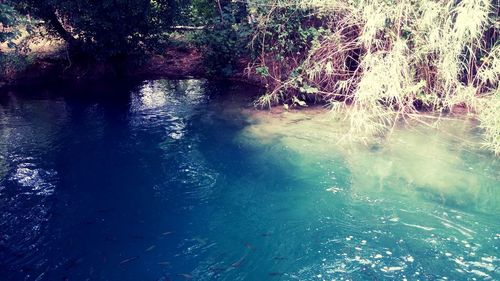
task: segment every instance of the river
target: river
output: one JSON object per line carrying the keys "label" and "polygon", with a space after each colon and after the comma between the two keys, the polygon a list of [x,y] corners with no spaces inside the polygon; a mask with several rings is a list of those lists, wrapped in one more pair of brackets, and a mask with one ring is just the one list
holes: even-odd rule
{"label": "river", "polygon": [[97,85],[54,85],[0,93],[0,280],[7,280],[362,280],[500,280],[500,160],[481,148],[481,136],[473,121],[463,118],[442,118],[437,124],[434,116],[421,117],[435,126],[416,124],[396,126],[391,133],[376,139],[359,139],[346,135],[344,122],[321,108],[289,112],[284,110],[258,111],[251,107],[257,91],[248,86],[203,80],[153,80],[137,82],[120,81]]}

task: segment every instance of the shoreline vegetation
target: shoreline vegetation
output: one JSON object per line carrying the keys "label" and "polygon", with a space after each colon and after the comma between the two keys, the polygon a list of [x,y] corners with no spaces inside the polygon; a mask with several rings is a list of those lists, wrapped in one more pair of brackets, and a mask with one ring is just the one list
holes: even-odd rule
{"label": "shoreline vegetation", "polygon": [[440,1],[376,0],[372,1],[356,0],[289,0],[207,1],[158,0],[106,1],[97,4],[90,1],[53,0],[47,1],[24,0],[16,1],[2,0],[0,4],[0,87],[61,80],[82,81],[115,77],[154,78],[201,78],[230,79],[263,86],[264,94],[254,102],[257,108],[281,107],[285,110],[318,104],[327,105],[350,128],[349,135],[379,136],[390,133],[396,124],[417,118],[423,112],[440,115],[452,112],[471,114],[482,131],[486,149],[500,155],[500,82],[499,1],[480,0]]}

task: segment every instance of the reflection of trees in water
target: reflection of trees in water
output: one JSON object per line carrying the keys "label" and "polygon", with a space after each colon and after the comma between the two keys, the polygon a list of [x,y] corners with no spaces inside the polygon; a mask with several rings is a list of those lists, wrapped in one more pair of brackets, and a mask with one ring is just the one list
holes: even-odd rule
{"label": "reflection of trees in water", "polygon": [[206,95],[204,89],[206,83],[202,80],[154,80],[144,82],[138,89],[138,90],[131,93],[131,104],[130,111],[136,113],[143,112],[141,113],[160,114],[167,112],[177,111],[180,113],[191,110],[200,104],[206,101],[207,96]]}
{"label": "reflection of trees in water", "polygon": [[174,197],[169,193],[180,193],[176,189],[181,187],[183,192],[189,197],[205,200],[210,193],[212,186],[216,183],[217,174],[213,169],[209,168],[206,160],[200,152],[198,133],[192,130],[192,120],[207,103],[209,98],[206,90],[207,82],[200,80],[182,80],[176,81],[158,80],[145,82],[139,89],[131,94],[130,117],[129,123],[133,132],[142,132],[146,134],[152,134],[161,136],[157,144],[162,152],[160,166],[165,175],[162,182],[158,183],[154,188],[158,196],[167,200]]}

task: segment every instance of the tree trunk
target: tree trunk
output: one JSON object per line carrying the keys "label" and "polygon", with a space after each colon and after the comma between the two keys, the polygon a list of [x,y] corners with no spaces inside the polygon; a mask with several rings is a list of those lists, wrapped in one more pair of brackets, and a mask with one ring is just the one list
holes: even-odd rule
{"label": "tree trunk", "polygon": [[55,12],[53,11],[47,14],[47,20],[50,25],[64,41],[68,44],[69,48],[73,48],[77,46],[78,45],[78,41],[67,31],[59,20]]}

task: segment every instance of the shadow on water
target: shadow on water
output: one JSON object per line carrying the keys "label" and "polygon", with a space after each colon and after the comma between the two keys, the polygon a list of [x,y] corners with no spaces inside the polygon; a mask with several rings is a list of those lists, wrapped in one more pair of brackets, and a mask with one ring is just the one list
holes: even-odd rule
{"label": "shadow on water", "polygon": [[[1,274],[13,280],[49,280],[67,277],[80,279],[100,275],[115,279],[131,274],[131,281],[144,274],[144,264],[140,263],[134,268],[133,264],[142,261],[155,267],[149,277],[157,278],[178,250],[175,241],[184,237],[182,226],[190,209],[208,200],[208,194],[217,180],[218,172],[209,167],[199,147],[203,141],[211,141],[196,124],[213,118],[216,127],[220,122],[208,107],[215,102],[239,102],[252,97],[228,97],[227,93],[235,90],[205,81],[187,80],[183,81],[149,81],[139,84],[131,83],[79,86],[57,85],[41,89],[25,89],[4,94],[1,101],[1,170],[0,205],[2,209],[1,262]],[[237,122],[223,129],[222,135],[230,139],[240,126]],[[148,259],[141,257],[146,248],[151,250],[162,247],[163,253]]]}
{"label": "shadow on water", "polygon": [[75,176],[73,171],[80,169],[90,177],[94,164],[84,163],[83,156],[96,150],[95,144],[102,135],[106,111],[106,107],[111,108],[110,117],[122,111],[127,111],[129,95],[131,85],[116,84],[114,87],[78,85],[80,86],[55,85],[34,89],[26,88],[15,92],[11,91],[0,95],[0,160],[2,173],[0,180],[0,204],[2,216],[0,222],[0,271],[8,278],[14,280],[35,280],[38,276],[42,277],[53,267],[62,267],[61,260],[53,260],[49,252],[57,252],[57,241],[63,238],[60,233],[64,230],[53,228],[52,223],[62,219],[71,220],[70,197],[66,192],[75,186],[68,177]]}

